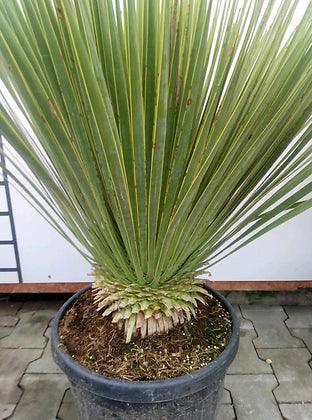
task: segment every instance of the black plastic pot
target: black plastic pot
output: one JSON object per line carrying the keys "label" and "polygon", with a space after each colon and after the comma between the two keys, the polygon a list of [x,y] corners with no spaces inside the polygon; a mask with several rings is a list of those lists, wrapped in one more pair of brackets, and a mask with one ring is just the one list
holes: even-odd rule
{"label": "black plastic pot", "polygon": [[222,397],[224,377],[227,369],[233,360],[237,352],[239,341],[239,325],[232,306],[218,293],[213,290],[209,289],[229,312],[233,321],[232,336],[228,345],[218,358],[206,366],[190,374],[166,380],[148,381],[136,381],[120,380],[97,374],[80,365],[67,354],[59,345],[58,329],[60,321],[66,312],[81,295],[90,288],[85,288],[71,297],[60,309],[55,317],[52,329],[51,343],[54,360],[65,373],[70,381],[72,394],[81,420],[119,419],[124,420],[173,420],[177,419],[190,420],[214,420]]}

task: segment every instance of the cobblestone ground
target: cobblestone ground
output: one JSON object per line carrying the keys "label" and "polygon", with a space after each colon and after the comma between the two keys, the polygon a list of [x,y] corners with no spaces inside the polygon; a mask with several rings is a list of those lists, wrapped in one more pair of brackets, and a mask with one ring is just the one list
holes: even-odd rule
{"label": "cobblestone ground", "polygon": [[[284,306],[272,305],[235,305],[241,326],[241,340],[238,354],[226,377],[224,394],[218,420],[312,420],[312,306]],[[65,377],[53,362],[50,347],[50,324],[54,314],[62,302],[58,301],[38,301],[16,302],[0,300],[0,419],[31,420],[51,420],[56,419],[71,420],[78,419],[72,402],[69,385]]]}

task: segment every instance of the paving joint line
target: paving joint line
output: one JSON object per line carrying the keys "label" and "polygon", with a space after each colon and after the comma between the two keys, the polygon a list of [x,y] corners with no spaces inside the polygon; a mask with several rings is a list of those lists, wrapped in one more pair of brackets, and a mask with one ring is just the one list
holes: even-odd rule
{"label": "paving joint line", "polygon": [[236,405],[235,407],[234,403],[230,406],[232,406],[234,412],[235,420],[239,420],[237,414]]}
{"label": "paving joint line", "polygon": [[229,403],[224,404],[222,405],[230,406],[233,408],[235,419],[233,420],[238,420],[236,409],[235,405],[234,404],[233,397],[231,392],[228,388],[224,387],[225,390],[229,392],[231,402]]}
{"label": "paving joint line", "polygon": [[[30,364],[42,358],[45,350],[49,341],[49,338],[45,335],[47,330],[48,330],[50,322],[53,317],[48,321],[47,325],[42,334],[42,336],[46,338],[45,346],[42,348],[30,348],[26,347],[10,348],[7,349],[22,349],[41,350],[41,355],[32,360],[28,362],[23,372],[18,381],[17,387],[22,391],[19,397],[11,414],[7,419],[13,419],[16,410],[24,394],[25,390],[21,384],[21,382],[23,379],[25,375],[48,375],[49,373],[40,372],[38,373],[27,373],[27,370]],[[58,414],[61,404],[60,402],[60,404],[57,412],[56,419],[58,418]],[[24,304],[24,301],[17,313],[20,311]],[[55,374],[63,375],[62,371],[61,373],[57,373]],[[61,401],[63,401],[63,400],[65,393],[65,391],[63,397]],[[34,313],[38,311],[33,311]],[[13,331],[15,327],[14,327],[12,331]]]}
{"label": "paving joint line", "polygon": [[312,356],[312,353],[311,353],[303,339],[294,335],[286,323],[290,318],[285,308],[283,307],[287,305],[282,305],[282,307],[284,311],[287,316],[285,320],[283,321],[285,325],[291,336],[299,340],[303,343],[303,348],[306,348]]}
{"label": "paving joint line", "polygon": [[[10,332],[13,332],[14,328],[19,324],[21,318],[19,314],[20,311],[24,304],[24,302],[23,302],[16,312],[14,316],[13,314],[12,316],[17,318],[17,321],[15,325],[13,326],[12,327],[12,331]],[[11,333],[9,334],[8,335],[1,338],[0,341],[4,338],[9,336]],[[8,327],[3,327],[6,328],[10,328],[10,326],[6,326]],[[7,315],[2,316],[4,317]],[[1,298],[0,301],[1,303]]]}
{"label": "paving joint line", "polygon": [[[26,372],[26,370],[23,374],[23,376],[26,375],[37,375],[41,376],[42,374],[42,376],[47,375],[64,375],[62,376],[66,375],[62,372],[52,372],[54,373],[46,372]],[[41,359],[39,358],[40,359],[36,359],[30,362],[31,363],[35,361]]]}
{"label": "paving joint line", "polygon": [[[280,385],[280,383],[278,379],[272,363],[269,364],[269,365],[272,371],[271,373],[266,373],[273,375],[276,380],[277,384],[271,391],[273,397],[275,402],[276,402],[277,407],[282,419],[284,419],[284,417],[281,411],[281,409],[274,392]],[[259,338],[259,335],[255,326],[252,320],[246,318],[243,314],[240,306],[239,304],[239,308],[242,315],[243,319],[250,321],[252,325],[257,336],[253,339],[251,340],[258,358],[266,363],[268,362],[259,356],[258,349],[255,344],[254,341],[255,339]],[[281,304],[280,304],[287,317],[288,315],[285,311]],[[284,319],[283,322],[285,323]]]}
{"label": "paving joint line", "polygon": [[[255,373],[254,372],[248,373],[244,372],[246,373],[228,373],[225,375],[230,376],[257,376],[262,375],[260,376],[265,375],[274,375],[274,374],[273,370],[272,372]],[[261,358],[260,360],[262,360]]]}
{"label": "paving joint line", "polygon": [[[32,360],[27,363],[23,372],[18,381],[17,387],[22,391],[14,408],[11,414],[8,418],[8,419],[12,419],[15,417],[13,417],[17,407],[19,404],[23,396],[25,391],[22,385],[21,386],[21,382],[30,364],[35,361],[40,359],[42,357],[44,350],[44,348],[39,348],[41,349],[35,348],[37,349],[32,348],[32,350],[41,350],[41,355]],[[30,348],[26,348],[20,347],[16,349],[28,349]]]}
{"label": "paving joint line", "polygon": [[51,327],[50,326],[51,319],[53,319],[52,317],[48,322],[48,323],[42,335],[46,340],[44,348],[45,350],[50,340],[48,336],[47,338],[46,332],[47,334],[47,330]]}
{"label": "paving joint line", "polygon": [[285,418],[282,413],[280,406],[280,404],[276,397],[275,393],[276,389],[280,387],[280,383],[275,372],[273,367],[271,363],[271,367],[275,378],[276,378],[277,384],[274,388],[272,388],[271,392],[276,403],[282,419],[286,419]]}
{"label": "paving joint line", "polygon": [[[41,336],[45,338],[45,342],[44,347],[0,347],[1,350],[1,348],[6,349],[12,349],[10,350],[19,349],[40,350],[42,350],[42,352],[45,350],[50,340],[49,339],[46,335],[47,330],[50,328],[50,323],[53,318],[53,316],[48,322]],[[1,338],[0,341],[0,343],[2,339],[7,337],[11,335],[14,329],[17,325],[18,324],[16,324],[8,335]],[[32,361],[30,363],[41,358],[43,354],[37,359],[35,359]],[[36,312],[38,311],[33,311]],[[11,327],[6,327],[9,328]]]}
{"label": "paving joint line", "polygon": [[[21,391],[21,393],[16,403],[11,403],[16,405],[14,407],[14,408],[11,414],[6,418],[9,419],[13,419],[13,416],[16,409],[23,395],[24,391],[23,387],[20,384],[21,381],[30,362],[29,362],[25,368],[18,381],[17,386]],[[18,320],[14,327],[13,327],[11,332],[6,336],[1,338],[0,341],[4,338],[10,336],[13,331],[20,321],[21,317],[20,319],[19,313],[24,304],[24,302],[23,302],[17,311],[15,316],[17,316]],[[7,349],[11,349],[13,348],[9,348]],[[6,349],[8,348],[3,348]]]}
{"label": "paving joint line", "polygon": [[229,373],[225,374],[228,376],[232,376],[230,377],[235,376],[267,376],[272,375],[270,376],[275,376],[273,372],[267,372],[263,373],[237,373],[233,374]]}
{"label": "paving joint line", "polygon": [[[20,347],[22,346],[16,347],[0,347],[0,349],[15,350],[23,349],[28,350],[41,350],[43,351],[45,349],[46,345],[43,347]],[[11,335],[10,333],[9,335]]]}
{"label": "paving joint line", "polygon": [[[253,341],[260,337],[255,326],[252,320],[245,317],[241,309],[241,305],[238,305],[239,307],[240,312],[243,319],[250,322],[252,325],[256,335],[256,337],[251,340],[253,346],[257,356],[259,360],[263,361],[263,362],[267,363],[265,359],[264,359],[259,356],[258,349]],[[266,374],[273,374],[275,377],[277,379],[274,371],[270,363],[269,365],[271,368],[271,372],[269,373],[263,373]]]}
{"label": "paving joint line", "polygon": [[[285,308],[283,307],[286,305],[282,305],[284,311],[287,315],[287,317],[284,321],[284,323],[291,336],[301,341],[302,341],[304,347],[301,347],[307,349],[308,352],[310,353],[311,357],[307,362],[308,365],[311,369],[312,371],[312,353],[308,347],[305,342],[302,338],[297,336],[294,334],[293,333],[286,323],[286,321],[290,319],[290,318]],[[301,329],[306,330],[304,329],[309,329],[308,327],[306,328],[298,328],[296,329]]]}
{"label": "paving joint line", "polygon": [[[1,340],[5,338],[10,336],[14,329],[14,328],[13,326],[12,331],[11,330],[9,334],[8,332],[8,334],[1,337],[0,342],[1,344]],[[4,328],[8,328],[8,329],[12,327],[1,327]],[[1,346],[0,348],[2,348]]]}
{"label": "paving joint line", "polygon": [[[304,347],[259,347],[256,349],[261,350],[291,350],[306,349],[306,346],[302,346]],[[259,359],[263,360],[260,356]],[[294,336],[292,336],[295,338],[298,338]],[[310,351],[309,352],[310,354]]]}
{"label": "paving joint line", "polygon": [[[17,407],[21,400],[25,390],[24,389],[20,384],[21,381],[25,373],[25,371],[24,371],[19,379],[17,386],[21,391],[21,393],[19,397],[17,403],[16,401],[15,406],[12,412],[8,418],[7,416],[7,419],[11,419],[15,418],[13,417],[17,408]],[[26,370],[29,364],[29,362],[25,369]]]}
{"label": "paving joint line", "polygon": [[65,389],[59,405],[56,415],[56,419],[58,419],[56,420],[63,419],[59,416],[61,408],[64,401],[66,392],[68,392],[70,389],[70,387]]}
{"label": "paving joint line", "polygon": [[297,401],[290,401],[292,402],[286,401],[280,401],[279,404],[285,404],[292,405],[301,404],[308,405],[312,405],[312,401],[310,400],[299,400]]}
{"label": "paving joint line", "polygon": [[[24,371],[19,379],[17,386],[22,392],[21,393],[10,416],[6,419],[13,419],[14,414],[24,394],[25,390],[21,384],[21,382],[23,379],[25,375],[48,375],[51,373],[37,372],[39,373],[31,372],[27,373],[26,371],[31,363],[41,359],[42,355],[43,357],[44,348],[43,348],[40,356],[30,361],[29,361],[24,370]],[[65,375],[61,372],[57,373],[54,374],[58,375]],[[21,349],[25,349],[23,348],[18,348]]]}
{"label": "paving joint line", "polygon": [[18,309],[16,313],[17,316],[19,316],[19,314],[22,308],[24,307],[25,301],[23,301],[21,305]]}
{"label": "paving joint line", "polygon": [[229,393],[231,402],[230,404],[233,405],[233,399],[231,391],[224,386],[223,388]]}
{"label": "paving joint line", "polygon": [[[21,390],[21,393],[18,399],[18,401],[17,401],[13,410],[9,417],[5,418],[7,419],[11,419],[15,418],[13,417],[17,407],[20,402],[22,397],[24,393],[24,390],[22,386],[18,383],[17,387]],[[24,375],[23,373],[22,377]]]}

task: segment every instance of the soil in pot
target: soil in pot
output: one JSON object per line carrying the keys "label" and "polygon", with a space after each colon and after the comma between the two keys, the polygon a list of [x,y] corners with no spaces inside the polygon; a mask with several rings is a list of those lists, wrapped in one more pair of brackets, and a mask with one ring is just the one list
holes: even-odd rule
{"label": "soil in pot", "polygon": [[124,343],[124,333],[118,329],[117,325],[111,323],[110,317],[103,317],[93,302],[92,290],[89,290],[81,296],[67,312],[60,325],[59,335],[61,344],[74,360],[92,371],[111,377],[139,381],[171,378],[186,374],[205,366],[219,356],[227,345],[232,333],[232,326],[230,317],[227,311],[215,297],[206,297],[207,305],[199,304],[196,313],[197,317],[182,325],[177,326],[165,335],[155,335],[142,339],[138,337],[128,344]]}

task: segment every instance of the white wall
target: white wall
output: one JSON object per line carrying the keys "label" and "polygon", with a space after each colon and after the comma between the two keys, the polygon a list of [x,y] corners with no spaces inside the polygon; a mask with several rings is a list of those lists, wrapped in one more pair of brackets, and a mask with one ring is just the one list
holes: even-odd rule
{"label": "white wall", "polygon": [[[312,247],[311,242],[312,234],[312,209],[283,225],[228,258],[212,268],[212,280],[312,280]],[[11,188],[12,198],[23,277],[24,282],[70,282],[90,280],[87,274],[91,271],[88,263],[82,258],[78,252],[53,230],[19,194]],[[6,247],[2,246],[0,253],[0,267],[4,264],[14,264],[14,256],[12,252],[1,250]],[[14,273],[6,274],[0,272],[0,282],[16,282],[17,278]],[[0,227],[1,239],[7,239],[9,232],[2,221]],[[4,208],[1,204],[0,211]],[[0,198],[0,203],[4,201]]]}
{"label": "white wall", "polygon": [[309,210],[265,235],[211,268],[212,278],[215,280],[312,280],[312,210]]}
{"label": "white wall", "polygon": [[[89,265],[74,248],[63,239],[25,200],[25,199],[11,187],[12,202],[22,271],[23,282],[70,282],[91,281],[87,274],[91,272]],[[0,267],[11,266],[15,264],[13,251],[13,247],[9,246],[1,246],[0,251]],[[0,283],[12,283],[17,282],[17,275],[14,273],[0,273]],[[8,219],[6,221],[6,226],[4,231],[4,221],[0,226],[0,239],[9,239]],[[3,201],[0,196],[0,212],[3,208]]]}

